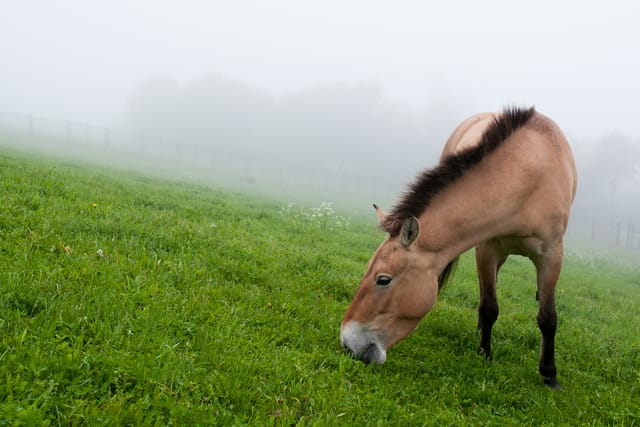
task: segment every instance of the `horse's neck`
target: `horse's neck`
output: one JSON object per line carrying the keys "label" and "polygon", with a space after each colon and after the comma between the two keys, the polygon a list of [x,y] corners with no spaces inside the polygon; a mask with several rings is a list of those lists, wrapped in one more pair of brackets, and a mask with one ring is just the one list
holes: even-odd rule
{"label": "horse's neck", "polygon": [[421,226],[420,240],[419,244],[428,251],[441,253],[446,264],[465,251],[496,236],[507,234],[514,228],[515,217],[520,207],[522,187],[509,181],[509,177],[499,177],[500,173],[490,168],[478,168],[473,170],[439,194],[425,210],[419,219]]}

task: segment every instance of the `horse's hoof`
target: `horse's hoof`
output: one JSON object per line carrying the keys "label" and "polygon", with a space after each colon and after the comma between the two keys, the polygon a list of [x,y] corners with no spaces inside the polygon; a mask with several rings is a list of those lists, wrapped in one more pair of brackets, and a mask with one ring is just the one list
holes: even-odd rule
{"label": "horse's hoof", "polygon": [[563,388],[561,384],[559,383],[555,377],[551,377],[553,378],[544,378],[544,383],[551,388],[555,390],[562,390]]}
{"label": "horse's hoof", "polygon": [[483,347],[479,347],[477,351],[478,353],[478,354],[482,355],[488,360],[492,360],[493,356],[492,357],[492,352],[490,351],[487,352]]}

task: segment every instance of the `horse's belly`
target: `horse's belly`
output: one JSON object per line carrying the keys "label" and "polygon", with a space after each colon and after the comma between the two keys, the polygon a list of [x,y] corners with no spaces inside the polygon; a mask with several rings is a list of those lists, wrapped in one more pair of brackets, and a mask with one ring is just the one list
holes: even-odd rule
{"label": "horse's belly", "polygon": [[536,237],[506,236],[508,237],[501,237],[492,239],[488,242],[494,249],[497,253],[504,256],[509,255],[521,255],[531,258],[542,254],[543,250],[543,241]]}

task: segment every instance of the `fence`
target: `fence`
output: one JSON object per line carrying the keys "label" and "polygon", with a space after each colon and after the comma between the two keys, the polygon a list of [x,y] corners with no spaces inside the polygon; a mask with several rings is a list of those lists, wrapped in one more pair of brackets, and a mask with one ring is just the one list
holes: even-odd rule
{"label": "fence", "polygon": [[[341,197],[352,206],[369,206],[372,201],[391,204],[392,199],[380,200],[381,196],[394,197],[402,191],[406,180],[401,177],[390,183],[383,175],[375,174],[368,176],[343,170],[311,168],[304,165],[267,162],[263,157],[218,149],[214,147],[183,143],[173,144],[160,138],[150,138],[139,132],[94,125],[67,120],[35,117],[30,114],[0,112],[0,131],[14,135],[26,136],[25,141],[42,139],[48,144],[54,144],[56,149],[62,147],[82,148],[88,151],[122,153],[137,161],[143,158],[165,160],[171,164],[195,174],[197,169],[206,170],[209,177],[213,176],[217,179],[228,179],[229,175],[246,184],[255,184],[262,180],[287,189],[297,188],[299,192],[323,193],[335,200]],[[632,250],[640,250],[640,226],[630,221],[597,218],[582,212],[573,215],[566,237],[573,242],[601,244]]]}
{"label": "fence", "polygon": [[259,154],[236,147],[227,149],[202,143],[198,144],[186,140],[174,141],[140,132],[61,119],[38,117],[31,114],[8,112],[0,112],[0,130],[15,137],[25,144],[36,144],[38,149],[69,149],[89,151],[94,150],[97,156],[107,153],[120,154],[132,154],[128,162],[157,161],[181,168],[180,173],[208,177],[224,180],[234,179],[245,184],[270,183],[271,188],[281,186],[289,191],[322,193],[347,200],[353,205],[355,201],[362,206],[370,206],[372,201],[386,202],[391,200],[381,200],[380,195],[396,195],[401,191],[403,183],[401,174],[396,182],[390,182],[375,171],[368,175],[338,168],[308,167],[315,161],[310,157],[307,164],[283,161],[283,156],[266,151]]}
{"label": "fence", "polygon": [[567,233],[567,237],[571,240],[581,242],[589,242],[605,244],[609,246],[623,248],[631,250],[640,250],[640,227],[631,221],[625,221],[613,219],[606,220],[597,218],[576,215],[571,220]]}
{"label": "fence", "polygon": [[114,143],[121,147],[130,147],[134,146],[143,147],[145,139],[142,133],[125,130],[117,130],[104,126],[96,126],[85,123],[62,119],[36,117],[31,114],[7,112],[0,112],[0,129],[11,132],[20,132],[30,137],[52,137],[69,143],[110,146]]}

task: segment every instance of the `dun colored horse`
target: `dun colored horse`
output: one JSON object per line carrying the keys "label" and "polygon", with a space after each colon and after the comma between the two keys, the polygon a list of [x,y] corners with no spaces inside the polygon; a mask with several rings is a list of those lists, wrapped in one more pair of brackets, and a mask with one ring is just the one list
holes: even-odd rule
{"label": "dun colored horse", "polygon": [[388,233],[388,237],[378,248],[369,262],[365,275],[341,325],[341,344],[352,356],[367,362],[384,363],[388,349],[413,331],[419,322],[433,307],[438,293],[459,255],[475,246],[480,292],[478,323],[481,334],[479,351],[491,358],[491,331],[499,312],[496,294],[496,281],[499,269],[511,253],[526,256],[534,263],[537,273],[538,324],[542,334],[539,371],[547,385],[559,389],[554,358],[554,343],[557,320],[555,304],[555,291],[563,256],[563,241],[577,184],[577,174],[572,152],[562,131],[551,119],[531,109],[509,108],[500,114],[486,113],[471,117],[457,127],[446,143],[439,164],[421,174],[388,215],[374,204],[381,229]]}

